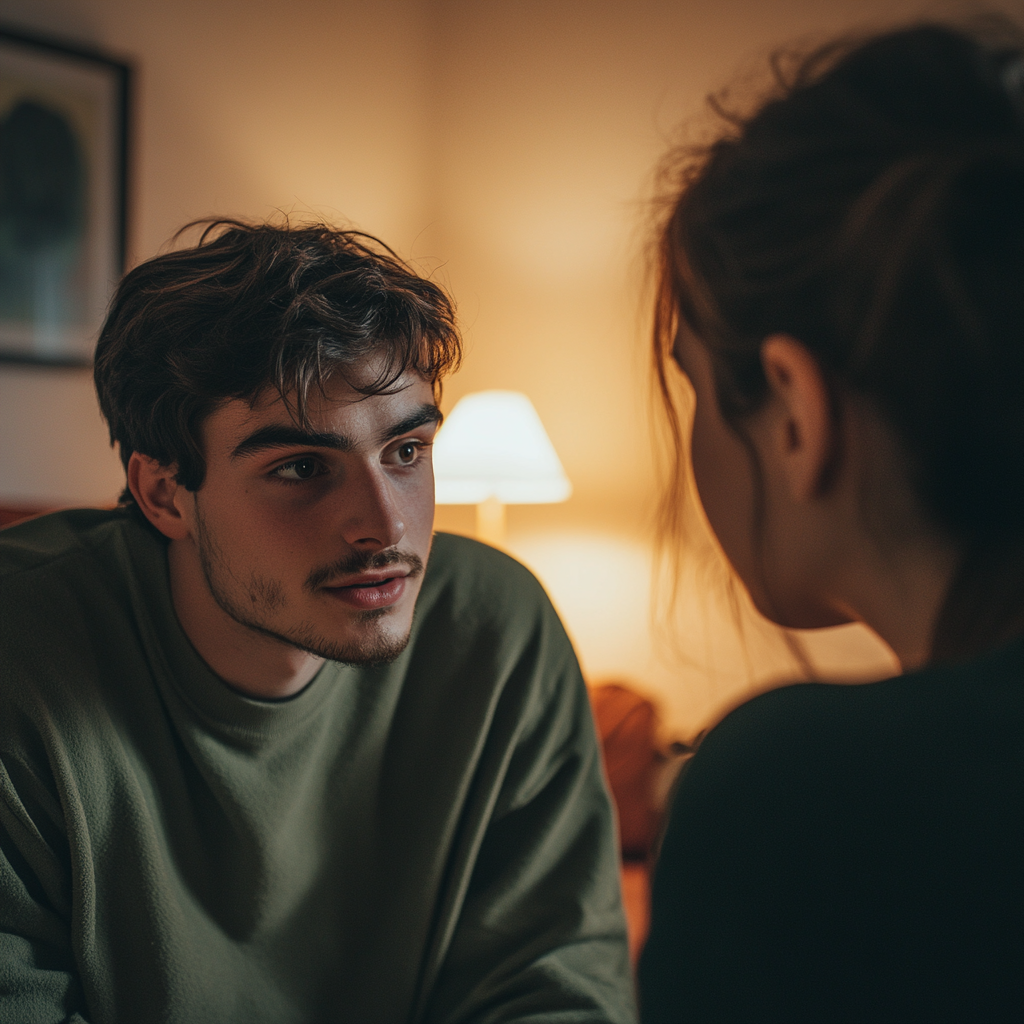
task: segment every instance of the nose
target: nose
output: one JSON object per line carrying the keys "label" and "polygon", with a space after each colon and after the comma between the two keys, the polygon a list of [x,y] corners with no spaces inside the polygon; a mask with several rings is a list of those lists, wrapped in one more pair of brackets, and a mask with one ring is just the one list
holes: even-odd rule
{"label": "nose", "polygon": [[351,546],[365,550],[381,550],[397,545],[405,534],[406,529],[393,485],[380,467],[364,466],[350,472],[341,490],[340,499],[343,509],[342,519],[344,540]]}

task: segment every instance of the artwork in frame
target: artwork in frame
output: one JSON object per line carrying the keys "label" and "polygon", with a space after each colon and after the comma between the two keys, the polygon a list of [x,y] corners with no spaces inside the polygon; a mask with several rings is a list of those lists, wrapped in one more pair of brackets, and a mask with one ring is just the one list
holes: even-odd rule
{"label": "artwork in frame", "polygon": [[127,120],[130,79],[130,66],[101,54],[6,28],[0,28],[0,361],[61,366],[89,365],[107,303],[123,270],[126,223]]}

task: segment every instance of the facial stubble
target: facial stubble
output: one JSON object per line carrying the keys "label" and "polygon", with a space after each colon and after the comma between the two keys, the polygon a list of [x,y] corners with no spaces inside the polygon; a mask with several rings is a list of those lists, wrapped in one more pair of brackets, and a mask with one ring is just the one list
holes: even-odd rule
{"label": "facial stubble", "polygon": [[[411,629],[399,637],[390,635],[382,628],[384,619],[392,612],[391,608],[370,609],[354,612],[354,624],[366,627],[366,635],[345,644],[324,635],[310,622],[301,622],[286,631],[273,628],[269,623],[274,615],[287,607],[287,599],[281,582],[252,570],[247,581],[242,579],[232,568],[206,523],[197,499],[195,505],[197,550],[205,581],[212,597],[220,609],[238,624],[259,635],[298,649],[319,658],[357,666],[383,665],[394,661],[408,645]],[[362,555],[353,555],[311,572],[305,584],[305,590],[314,594],[320,585],[335,576],[357,573],[394,564],[402,564],[410,569],[410,578],[422,574],[424,562],[415,554],[387,551]],[[237,598],[242,593],[248,600],[248,607]]]}

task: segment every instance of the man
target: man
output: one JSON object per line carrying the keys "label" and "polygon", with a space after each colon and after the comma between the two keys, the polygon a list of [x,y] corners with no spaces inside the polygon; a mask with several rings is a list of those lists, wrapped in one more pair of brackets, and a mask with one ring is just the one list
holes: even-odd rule
{"label": "man", "polygon": [[430,445],[441,418],[436,402],[440,378],[460,357],[452,311],[444,294],[366,237],[330,228],[210,225],[197,246],[156,257],[124,278],[97,347],[95,376],[101,405],[129,481],[121,510],[64,512],[14,527],[0,536],[2,655],[0,679],[0,1020],[179,1022],[627,1021],[634,1017],[610,813],[580,672],[561,626],[534,578],[505,555],[465,539],[434,534]]}

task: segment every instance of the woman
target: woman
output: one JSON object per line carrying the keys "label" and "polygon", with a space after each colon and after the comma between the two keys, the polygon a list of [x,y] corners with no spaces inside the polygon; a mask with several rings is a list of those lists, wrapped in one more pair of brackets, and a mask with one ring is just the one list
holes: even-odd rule
{"label": "woman", "polygon": [[654,882],[652,929],[639,974],[644,1021],[1021,1020],[1023,957],[1024,793],[1024,63],[1019,33],[1009,24],[974,31],[927,25],[827,47],[805,59],[777,94],[686,167],[663,237],[657,343],[665,395],[676,362],[692,384],[696,402],[690,446],[698,496],[724,551],[762,614],[783,627],[809,628],[863,620],[891,644],[906,674],[866,686],[798,685],[762,695],[729,714],[705,739],[679,787]]}

